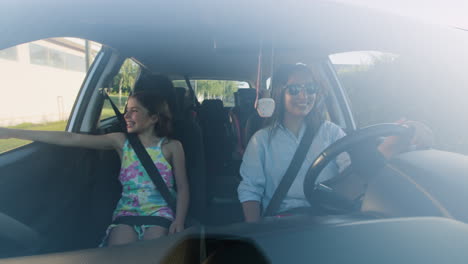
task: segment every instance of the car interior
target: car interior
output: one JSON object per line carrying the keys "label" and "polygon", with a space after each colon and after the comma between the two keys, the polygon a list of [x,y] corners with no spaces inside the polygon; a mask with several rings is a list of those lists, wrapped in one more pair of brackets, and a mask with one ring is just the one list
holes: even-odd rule
{"label": "car interior", "polygon": [[[117,154],[112,151],[101,151],[60,147],[37,143],[7,153],[11,156],[28,155],[25,162],[14,162],[1,168],[3,173],[16,175],[13,177],[2,177],[2,183],[11,186],[22,186],[20,190],[28,195],[17,195],[18,189],[12,188],[1,193],[3,220],[8,229],[2,232],[6,247],[2,247],[2,256],[6,257],[92,248],[99,244],[105,229],[110,224],[112,212],[121,192],[121,188],[116,176],[119,170],[120,162]],[[208,99],[198,102],[190,85],[191,75],[163,74],[151,71],[149,67],[139,62],[141,69],[132,91],[147,91],[159,93],[166,98],[173,113],[174,137],[182,142],[186,156],[186,163],[191,193],[189,215],[214,233],[223,226],[234,224],[234,229],[222,232],[230,234],[243,219],[241,206],[237,198],[237,186],[240,182],[239,167],[242,160],[242,155],[250,136],[256,131],[252,127],[260,128],[264,120],[259,117],[254,107],[257,94],[256,88],[238,89],[234,94],[235,102],[233,107],[226,107],[221,99]],[[383,186],[406,185],[392,176],[393,181],[387,182],[383,176],[368,186],[370,176],[350,168],[337,179],[326,184],[333,187],[342,196],[331,196],[326,192],[317,192],[312,195],[314,200],[322,200],[320,214],[338,215],[317,220],[324,223],[345,223],[398,215],[418,215],[412,207],[406,209],[396,205],[395,195]],[[121,131],[121,127],[116,116],[98,120],[106,99],[102,94],[102,88],[107,87],[106,82],[112,79],[125,59],[137,59],[124,57],[110,47],[104,47],[100,53],[101,65],[92,65],[96,68],[101,67],[101,72],[82,94],[88,102],[75,109],[77,121],[76,127],[87,128],[87,133],[98,134]],[[318,75],[322,77],[327,90],[321,101],[324,117],[338,124],[352,133],[350,119],[340,108],[339,86],[326,76],[331,69],[327,60],[314,59],[310,64]],[[443,205],[428,200],[425,190],[419,190],[419,198],[426,206],[418,209],[428,215],[452,216]],[[159,83],[182,78],[188,80],[187,87],[175,87],[166,91],[158,90]],[[363,158],[361,152],[352,150],[347,142],[342,150],[350,153],[352,160]],[[382,174],[401,172],[400,165],[388,165]],[[359,201],[357,208],[346,207],[346,201]],[[403,157],[396,164],[413,159],[413,154]],[[267,230],[277,223],[266,223],[260,230]],[[408,190],[408,196],[413,196],[418,192]],[[254,82],[243,77],[240,81]],[[299,218],[290,221],[305,221]]]}
{"label": "car interior", "polygon": [[[359,160],[372,166],[377,160],[362,148],[375,148],[382,137],[402,133],[392,125],[366,129],[357,129],[349,103],[328,56],[333,52],[345,50],[341,45],[349,40],[350,50],[382,45],[385,49],[392,47],[383,29],[371,42],[360,43],[358,38],[331,37],[340,27],[330,27],[332,33],[323,36],[324,42],[307,46],[310,36],[305,36],[301,44],[270,40],[262,43],[253,29],[230,37],[219,29],[195,35],[193,28],[174,27],[167,33],[164,28],[151,29],[162,18],[155,16],[154,21],[127,25],[119,23],[108,28],[95,26],[93,20],[80,20],[86,27],[69,26],[74,36],[102,43],[103,47],[90,67],[74,105],[66,131],[94,134],[122,131],[116,116],[101,117],[106,101],[103,91],[108,88],[126,60],[132,60],[140,69],[133,87],[134,92],[149,91],[161,94],[166,98],[173,115],[174,138],[180,140],[184,148],[190,189],[189,215],[199,223],[180,233],[151,241],[143,241],[120,247],[98,248],[121,192],[118,176],[120,161],[115,151],[62,147],[35,142],[0,155],[0,186],[5,186],[0,193],[0,255],[2,263],[126,263],[152,262],[171,263],[219,263],[227,259],[260,263],[266,259],[277,263],[316,262],[339,263],[347,261],[365,263],[370,261],[384,263],[406,262],[425,263],[433,262],[460,263],[467,258],[464,245],[468,244],[468,214],[460,200],[468,200],[466,173],[468,160],[467,156],[436,150],[422,150],[405,153],[385,162],[376,174],[370,175],[352,166],[335,179],[316,187],[315,177],[306,184],[305,194],[315,209],[289,217],[269,218],[259,223],[243,224],[242,208],[237,198],[237,186],[240,181],[239,168],[248,140],[263,124],[254,107],[258,93],[268,89],[266,82],[276,66],[283,64],[305,63],[321,82],[323,95],[319,103],[324,118],[340,126],[350,136],[326,149],[317,164],[316,174],[334,156],[344,151],[349,153],[352,162]],[[234,92],[234,106],[228,106],[220,97],[198,101],[193,80],[222,80],[248,82],[251,88],[240,88]],[[21,43],[47,37],[55,37],[65,30],[50,26],[57,20],[51,20],[44,33],[19,32],[16,42]],[[160,90],[158,83],[173,81],[173,90]],[[112,28],[123,35],[132,31],[132,38],[112,34]],[[313,25],[318,29],[327,27],[329,20]],[[340,19],[346,24],[348,12],[341,12]],[[394,26],[386,21],[378,25],[388,29]],[[374,32],[374,25],[363,25],[364,29]],[[12,41],[1,42],[5,47],[17,44]],[[316,19],[322,18],[320,11],[314,10]],[[162,42],[159,35],[164,33],[167,38]],[[100,17],[99,22],[105,21],[106,16]]]}
{"label": "car interior", "polygon": [[[37,249],[26,246],[26,252],[21,252],[20,247],[5,248],[5,256],[26,254],[30,250],[42,253],[94,247],[99,244],[121,191],[117,177],[120,164],[118,156],[112,151],[100,151],[52,146],[39,143],[33,144],[13,151],[7,154],[14,156],[16,152],[20,155],[29,150],[32,156],[27,158],[27,164],[16,162],[2,168],[2,173],[18,175],[4,180],[6,185],[16,186],[23,182],[22,188],[28,195],[9,206],[8,197],[14,198],[14,193],[2,192],[3,213],[19,221],[39,234]],[[221,99],[208,99],[198,102],[190,84],[193,77],[182,73],[162,74],[139,61],[133,58],[140,65],[141,71],[134,85],[133,92],[148,91],[162,94],[167,100],[173,113],[174,137],[182,142],[186,156],[186,163],[191,193],[189,214],[202,223],[209,226],[224,225],[243,221],[241,206],[237,198],[237,187],[240,181],[239,168],[244,150],[249,138],[255,131],[247,131],[247,126],[260,128],[263,121],[258,115],[254,107],[257,94],[256,88],[237,89],[234,93],[234,107],[225,107]],[[94,134],[100,134],[121,131],[120,124],[115,116],[100,120],[101,109],[104,105],[105,99],[101,92],[118,71],[125,59],[133,59],[121,56],[114,48],[104,47],[98,56],[92,69],[102,70],[97,77],[87,75],[91,82],[82,93],[84,102],[80,107],[75,109],[75,129]],[[344,115],[340,110],[337,96],[328,96],[325,106],[327,117],[346,127]],[[189,80],[188,87],[175,87],[171,90],[165,91],[158,90],[158,83],[182,78]],[[312,63],[326,76],[324,72],[331,69],[326,60],[313,60]],[[219,77],[208,72],[201,77],[206,79]],[[240,81],[254,82],[246,74]],[[34,176],[32,181],[26,180],[33,171]],[[28,205],[31,197],[35,197],[33,205]],[[250,76],[256,74],[253,66]],[[229,76],[229,72],[223,72],[223,76]],[[22,243],[33,243],[30,241],[18,241]],[[35,210],[23,210],[31,207]],[[334,90],[329,82],[330,90]]]}

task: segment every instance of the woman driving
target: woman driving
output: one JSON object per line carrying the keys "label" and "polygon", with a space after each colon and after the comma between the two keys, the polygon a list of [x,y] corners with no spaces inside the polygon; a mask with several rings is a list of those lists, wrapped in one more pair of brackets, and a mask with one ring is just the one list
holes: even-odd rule
{"label": "woman driving", "polygon": [[[258,221],[270,202],[292,160],[308,125],[313,131],[313,138],[303,163],[285,197],[275,214],[280,214],[292,209],[311,206],[304,195],[303,184],[308,168],[320,153],[336,141],[345,136],[345,132],[337,125],[325,119],[321,113],[317,101],[321,87],[320,82],[309,68],[303,64],[295,65],[283,65],[274,73],[272,81],[272,97],[275,101],[276,107],[272,117],[267,120],[267,126],[254,134],[248,143],[240,169],[242,180],[238,188],[239,199],[242,204],[245,220],[251,222]],[[350,164],[349,156],[345,153],[340,155],[324,169],[318,179],[318,183],[327,180],[337,175]],[[388,137],[378,148],[379,152],[387,158],[406,150],[398,137]],[[421,133],[417,132],[422,127],[416,124],[414,136],[421,145],[431,140],[421,140]],[[411,122],[407,124],[413,126],[416,122]]]}

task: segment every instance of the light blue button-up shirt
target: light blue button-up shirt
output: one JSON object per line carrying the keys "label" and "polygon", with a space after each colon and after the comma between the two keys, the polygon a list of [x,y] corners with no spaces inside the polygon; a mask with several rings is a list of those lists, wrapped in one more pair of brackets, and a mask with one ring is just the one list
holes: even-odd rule
{"label": "light blue button-up shirt", "polygon": [[[240,202],[253,201],[260,201],[264,211],[267,207],[274,193],[286,171],[305,132],[305,125],[302,126],[297,137],[290,131],[281,124],[276,124],[277,128],[268,127],[260,130],[253,135],[247,146],[240,169],[242,180],[238,188],[238,194]],[[326,120],[318,130],[313,140],[304,162],[280,207],[279,212],[300,207],[310,206],[304,195],[303,186],[304,179],[309,167],[318,155],[330,145],[345,135],[344,131],[337,125]],[[348,154],[339,156],[322,171],[318,178],[319,182],[324,181],[333,177],[350,163]]]}

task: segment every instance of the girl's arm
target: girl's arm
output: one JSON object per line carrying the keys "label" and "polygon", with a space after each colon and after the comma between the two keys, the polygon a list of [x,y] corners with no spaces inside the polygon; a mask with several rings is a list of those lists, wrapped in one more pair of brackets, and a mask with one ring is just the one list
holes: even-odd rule
{"label": "girl's arm", "polygon": [[182,145],[179,141],[173,140],[168,146],[172,154],[171,156],[173,169],[173,174],[174,174],[177,187],[177,209],[175,218],[174,222],[170,225],[169,233],[181,232],[184,228],[185,220],[187,214],[189,202],[189,189],[187,177],[186,173],[185,160],[185,156],[184,151]]}
{"label": "girl's arm", "polygon": [[68,146],[89,148],[96,149],[113,149],[120,150],[125,140],[125,135],[122,133],[114,133],[102,135],[90,135],[58,131],[40,131],[26,130],[2,128],[0,126],[0,139],[16,138],[35,141],[64,146]]}

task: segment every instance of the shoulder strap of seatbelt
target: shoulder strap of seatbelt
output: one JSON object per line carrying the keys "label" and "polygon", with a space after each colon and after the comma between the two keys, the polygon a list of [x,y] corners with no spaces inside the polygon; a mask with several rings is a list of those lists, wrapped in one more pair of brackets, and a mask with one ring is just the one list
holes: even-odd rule
{"label": "shoulder strap of seatbelt", "polygon": [[136,134],[128,133],[126,127],[124,117],[117,107],[111,99],[107,92],[103,91],[105,98],[108,99],[118,119],[121,124],[128,139],[130,144],[134,150],[136,154],[142,165],[152,180],[154,184],[170,208],[175,212],[176,208],[176,202],[174,196],[170,192],[162,177],[154,163],[146,150]]}
{"label": "shoulder strap of seatbelt", "polygon": [[174,196],[170,193],[169,189],[163,179],[152,159],[139,139],[137,135],[133,133],[128,133],[127,137],[138,158],[160,193],[171,209],[175,212],[176,208],[176,202]]}
{"label": "shoulder strap of seatbelt", "polygon": [[104,95],[105,99],[107,99],[111,105],[112,108],[115,113],[121,127],[124,133],[127,134],[126,122],[124,118],[124,115],[120,112],[118,108],[114,103],[108,94],[105,90],[102,90],[102,94]]}
{"label": "shoulder strap of seatbelt", "polygon": [[299,171],[303,164],[312,142],[314,135],[314,130],[311,125],[308,125],[304,134],[297,149],[289,166],[286,172],[274,193],[270,202],[266,210],[265,211],[264,216],[270,216],[276,214],[280,206],[291,186]]}

